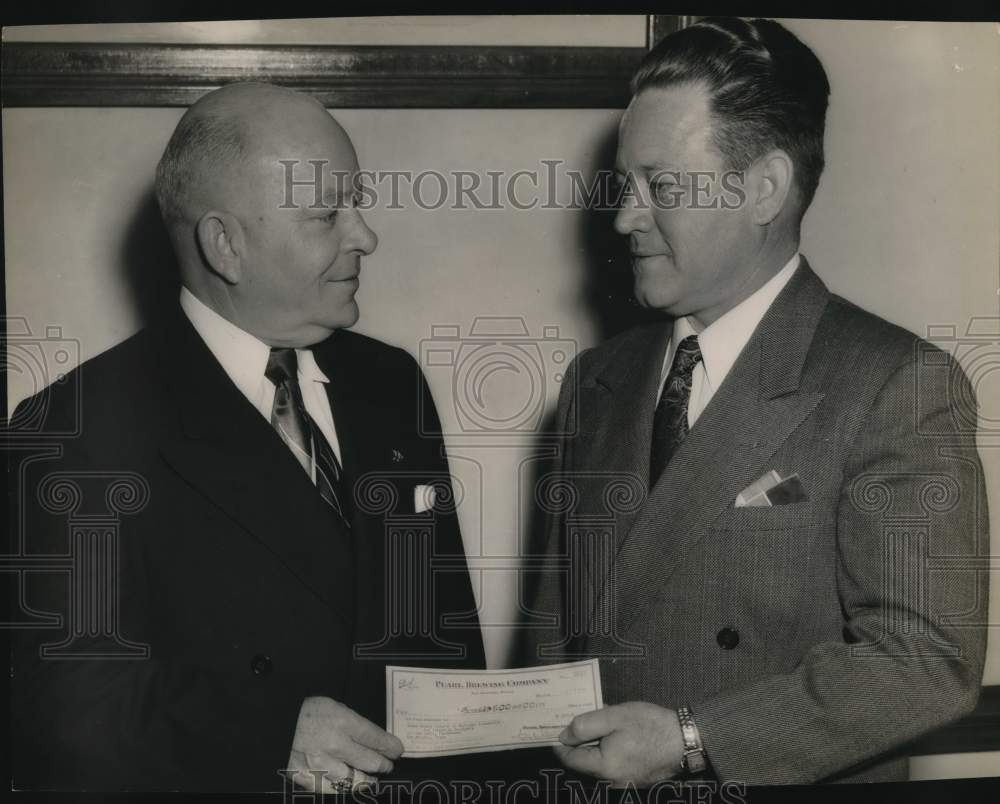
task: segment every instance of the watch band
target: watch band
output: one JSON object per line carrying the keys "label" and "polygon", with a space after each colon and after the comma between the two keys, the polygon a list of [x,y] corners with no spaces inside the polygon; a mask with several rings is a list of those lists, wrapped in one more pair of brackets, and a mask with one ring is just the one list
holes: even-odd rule
{"label": "watch band", "polygon": [[707,758],[699,732],[689,707],[681,706],[677,711],[684,747],[684,752],[682,756],[682,770],[689,774],[701,774],[707,769]]}

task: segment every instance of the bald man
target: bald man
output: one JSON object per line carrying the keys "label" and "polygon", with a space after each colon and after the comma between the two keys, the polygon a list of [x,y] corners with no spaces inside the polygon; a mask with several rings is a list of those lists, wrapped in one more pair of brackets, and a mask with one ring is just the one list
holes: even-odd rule
{"label": "bald man", "polygon": [[[183,115],[156,170],[156,194],[177,258],[181,292],[148,328],[87,363],[25,405],[47,410],[46,427],[54,434],[81,409],[82,433],[61,441],[61,456],[29,465],[13,496],[27,550],[38,555],[69,555],[67,512],[45,491],[53,478],[70,478],[96,512],[105,496],[94,480],[125,477],[139,502],[118,514],[117,567],[111,571],[118,614],[88,625],[85,602],[101,584],[103,562],[77,563],[75,573],[35,572],[20,590],[24,610],[55,615],[65,628],[19,631],[14,646],[15,787],[108,790],[282,790],[289,780],[330,793],[388,773],[428,775],[430,764],[406,771],[400,742],[384,730],[386,663],[483,667],[483,648],[455,512],[440,504],[452,493],[435,410],[417,363],[405,352],[352,332],[363,257],[374,252],[378,240],[353,202],[358,160],[348,135],[318,102],[300,93],[263,84],[235,84],[206,95]],[[296,181],[313,176],[313,164],[322,164],[325,181],[317,186],[288,185],[289,165]],[[400,633],[397,613],[429,612],[416,627]],[[386,581],[404,574],[417,599],[402,598]],[[398,537],[386,517],[406,519],[409,536]],[[431,575],[430,555],[447,560],[449,572]]]}

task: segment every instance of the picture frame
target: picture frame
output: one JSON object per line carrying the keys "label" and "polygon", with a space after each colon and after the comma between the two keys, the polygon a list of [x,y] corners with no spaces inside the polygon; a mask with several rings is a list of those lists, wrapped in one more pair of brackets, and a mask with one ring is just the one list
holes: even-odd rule
{"label": "picture frame", "polygon": [[234,80],[260,80],[311,93],[329,108],[622,108],[628,103],[630,77],[650,46],[669,33],[690,24],[694,17],[679,15],[648,15],[646,19],[646,47],[354,45],[253,45],[5,42],[1,56],[4,76],[3,103],[4,107],[114,106],[186,107],[205,93]]}

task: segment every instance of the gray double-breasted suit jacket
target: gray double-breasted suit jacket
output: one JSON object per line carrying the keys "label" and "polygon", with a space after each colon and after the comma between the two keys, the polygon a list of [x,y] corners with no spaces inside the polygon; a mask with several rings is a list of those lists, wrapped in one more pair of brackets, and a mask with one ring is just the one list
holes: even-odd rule
{"label": "gray double-breasted suit jacket", "polygon": [[[988,554],[987,503],[982,469],[975,445],[975,393],[953,359],[937,348],[830,293],[803,259],[654,487],[648,490],[650,442],[662,360],[672,330],[669,322],[632,329],[578,356],[563,385],[556,416],[564,437],[559,470],[550,479],[549,520],[526,632],[524,663],[599,656],[606,705],[641,699],[671,708],[691,706],[716,777],[756,784],[906,779],[905,743],[973,709],[979,693],[986,640],[987,578],[974,564]],[[783,477],[798,473],[806,499],[772,507],[736,507],[739,491],[773,468]]]}

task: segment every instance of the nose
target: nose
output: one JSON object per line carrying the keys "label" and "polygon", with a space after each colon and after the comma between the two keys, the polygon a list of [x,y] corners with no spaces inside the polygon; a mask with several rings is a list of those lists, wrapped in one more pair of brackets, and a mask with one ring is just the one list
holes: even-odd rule
{"label": "nose", "polygon": [[353,211],[356,217],[351,234],[351,245],[353,249],[359,251],[365,255],[369,255],[373,253],[377,247],[378,243],[378,235],[368,226],[359,210],[355,209]]}
{"label": "nose", "polygon": [[625,194],[614,220],[614,230],[621,235],[628,235],[636,231],[645,232],[650,230],[651,218],[648,205],[643,203],[634,190]]}

